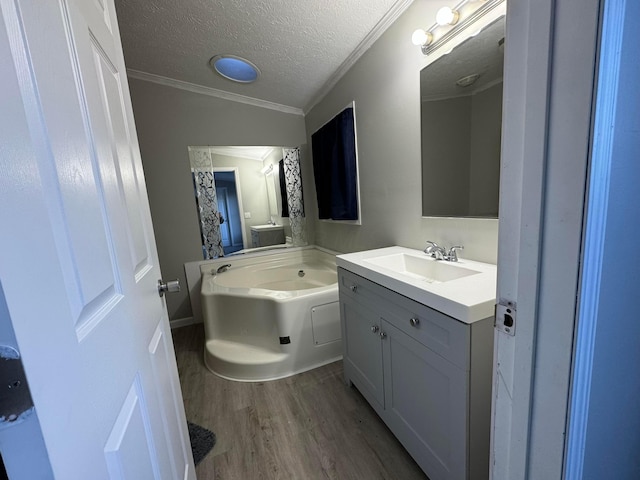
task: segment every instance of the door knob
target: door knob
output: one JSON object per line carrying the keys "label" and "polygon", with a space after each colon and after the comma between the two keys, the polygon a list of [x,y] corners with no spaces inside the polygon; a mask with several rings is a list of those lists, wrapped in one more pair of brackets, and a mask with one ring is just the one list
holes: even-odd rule
{"label": "door knob", "polygon": [[158,292],[160,297],[163,297],[165,293],[173,293],[180,292],[181,289],[180,284],[178,279],[164,283],[162,280],[158,280]]}
{"label": "door knob", "polygon": [[381,339],[385,339],[387,336],[387,334],[383,331],[382,330],[379,334],[379,335]]}
{"label": "door knob", "polygon": [[377,333],[379,331],[379,327],[377,325],[373,325],[371,326],[371,330],[373,333]]}

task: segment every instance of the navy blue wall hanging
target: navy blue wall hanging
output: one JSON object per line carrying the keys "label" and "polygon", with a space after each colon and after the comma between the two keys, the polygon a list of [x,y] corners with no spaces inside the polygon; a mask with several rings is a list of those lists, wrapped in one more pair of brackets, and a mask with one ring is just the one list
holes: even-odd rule
{"label": "navy blue wall hanging", "polygon": [[312,153],[319,219],[344,220],[358,220],[358,197],[355,128],[353,106],[345,109],[312,135]]}

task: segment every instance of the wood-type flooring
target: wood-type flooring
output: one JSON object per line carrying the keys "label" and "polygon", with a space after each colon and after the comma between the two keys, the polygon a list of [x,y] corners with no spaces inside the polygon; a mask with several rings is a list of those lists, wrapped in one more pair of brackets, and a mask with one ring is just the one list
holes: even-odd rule
{"label": "wood-type flooring", "polygon": [[197,478],[201,480],[327,480],[414,480],[427,478],[417,465],[357,390],[344,384],[341,361],[281,380],[253,383],[233,382],[216,376],[206,369],[203,362],[204,334],[202,323],[172,330],[187,419],[215,432],[217,439],[215,447],[196,468]]}

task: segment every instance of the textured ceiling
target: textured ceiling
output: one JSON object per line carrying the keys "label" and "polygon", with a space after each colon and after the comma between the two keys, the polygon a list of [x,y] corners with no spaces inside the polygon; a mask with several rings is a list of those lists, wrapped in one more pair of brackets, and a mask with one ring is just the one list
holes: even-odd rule
{"label": "textured ceiling", "polygon": [[[260,0],[115,0],[127,68],[293,107],[302,108],[308,105],[341,65],[392,8],[399,0]],[[217,75],[208,64],[209,59],[216,54],[229,54],[241,56],[255,63],[261,70],[261,77],[254,84],[238,84]]]}

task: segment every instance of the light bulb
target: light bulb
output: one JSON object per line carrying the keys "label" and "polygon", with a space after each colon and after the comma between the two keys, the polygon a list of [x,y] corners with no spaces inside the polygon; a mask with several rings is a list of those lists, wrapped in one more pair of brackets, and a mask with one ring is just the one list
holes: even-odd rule
{"label": "light bulb", "polygon": [[418,29],[413,32],[412,37],[412,43],[417,46],[427,45],[431,42],[432,38],[432,34],[422,29]]}
{"label": "light bulb", "polygon": [[449,7],[441,7],[436,14],[436,21],[440,26],[449,25],[453,25],[457,22],[459,17],[459,13],[455,10],[454,10]]}

